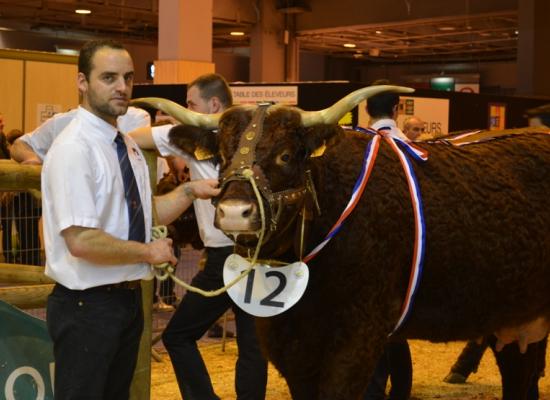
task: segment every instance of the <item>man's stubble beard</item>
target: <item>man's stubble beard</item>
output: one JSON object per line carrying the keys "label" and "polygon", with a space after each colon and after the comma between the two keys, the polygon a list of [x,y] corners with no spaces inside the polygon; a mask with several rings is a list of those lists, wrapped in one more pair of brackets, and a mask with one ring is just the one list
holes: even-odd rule
{"label": "man's stubble beard", "polygon": [[120,116],[126,114],[128,107],[129,102],[126,102],[126,105],[121,107],[115,107],[111,105],[108,101],[103,103],[97,102],[97,97],[92,94],[88,95],[88,102],[92,110],[99,116],[104,119],[107,117],[110,117],[115,119]]}

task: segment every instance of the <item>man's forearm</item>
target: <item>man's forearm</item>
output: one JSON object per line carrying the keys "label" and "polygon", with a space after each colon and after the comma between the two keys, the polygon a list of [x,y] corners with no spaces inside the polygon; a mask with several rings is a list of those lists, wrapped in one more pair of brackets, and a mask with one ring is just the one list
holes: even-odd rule
{"label": "man's forearm", "polygon": [[150,126],[139,128],[127,134],[138,144],[138,146],[143,149],[156,149],[156,145],[153,139],[152,134],[152,130]]}
{"label": "man's forearm", "polygon": [[118,239],[100,229],[96,229],[76,226],[72,226],[62,231],[63,238],[70,252],[74,257],[81,258],[97,265],[106,267],[119,265],[143,263],[158,264],[165,262],[169,262],[174,265],[178,262],[173,253],[172,246],[172,240],[168,238],[160,239],[147,243]]}
{"label": "man's forearm", "polygon": [[195,197],[188,183],[180,185],[170,192],[164,195],[155,197],[155,203],[158,219],[157,224],[163,225],[167,225],[176,219],[186,210],[191,206]]}
{"label": "man's forearm", "polygon": [[28,144],[21,140],[16,140],[13,144],[10,149],[10,155],[12,159],[20,163],[33,164],[42,164],[42,160],[33,150]]}
{"label": "man's forearm", "polygon": [[219,182],[215,179],[206,179],[187,182],[177,187],[171,192],[165,195],[155,197],[155,201],[158,218],[156,223],[164,225],[171,223],[174,220],[189,207],[195,199],[207,199],[219,195],[220,189],[217,188]]}
{"label": "man's forearm", "polygon": [[73,226],[64,230],[62,234],[69,250],[74,257],[81,258],[95,264],[108,266],[109,265],[132,264],[143,262],[147,259],[147,246],[142,243],[118,239],[100,229],[96,229]]}

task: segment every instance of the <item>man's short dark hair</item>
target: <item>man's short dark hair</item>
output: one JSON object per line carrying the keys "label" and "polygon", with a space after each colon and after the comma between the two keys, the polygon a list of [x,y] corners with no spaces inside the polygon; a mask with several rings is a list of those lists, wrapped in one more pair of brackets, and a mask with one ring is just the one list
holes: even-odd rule
{"label": "man's short dark hair", "polygon": [[394,107],[399,104],[399,95],[396,93],[388,92],[384,92],[371,97],[367,99],[367,112],[372,118],[393,117]]}
{"label": "man's short dark hair", "polygon": [[[367,111],[369,115],[373,118],[392,117],[393,113],[394,107],[399,104],[399,94],[391,92],[384,92],[371,97],[367,99]],[[373,82],[372,85],[389,85],[391,84],[388,80],[384,79],[380,79]]]}
{"label": "man's short dark hair", "polygon": [[81,49],[79,54],[78,65],[78,71],[84,74],[88,81],[90,74],[93,67],[92,63],[92,59],[96,52],[100,49],[105,47],[113,49],[122,50],[126,50],[124,46],[119,42],[113,40],[107,39],[102,39],[98,40],[94,40],[86,42]]}
{"label": "man's short dark hair", "polygon": [[217,97],[225,108],[232,106],[233,102],[232,93],[226,80],[220,74],[211,73],[200,76],[188,84],[188,88],[194,86],[198,87],[200,94],[203,99],[208,100],[213,97]]}

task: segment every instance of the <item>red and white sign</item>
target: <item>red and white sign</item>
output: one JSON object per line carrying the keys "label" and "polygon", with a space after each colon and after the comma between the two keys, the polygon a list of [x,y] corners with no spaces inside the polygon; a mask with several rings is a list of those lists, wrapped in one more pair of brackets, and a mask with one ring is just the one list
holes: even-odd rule
{"label": "red and white sign", "polygon": [[479,84],[477,83],[455,83],[455,90],[456,92],[469,93],[479,93]]}

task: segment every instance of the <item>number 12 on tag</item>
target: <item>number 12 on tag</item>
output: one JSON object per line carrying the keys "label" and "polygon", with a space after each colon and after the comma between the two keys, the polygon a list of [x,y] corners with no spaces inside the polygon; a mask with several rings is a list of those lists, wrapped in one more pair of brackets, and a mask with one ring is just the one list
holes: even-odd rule
{"label": "number 12 on tag", "polygon": [[[283,267],[273,267],[263,264],[256,264],[247,276],[228,289],[228,293],[232,300],[242,309],[250,314],[257,316],[267,317],[279,314],[287,310],[297,303],[305,291],[309,276],[308,266],[300,261]],[[250,264],[246,259],[234,254],[226,259],[223,273],[225,285],[230,283],[250,268]]]}
{"label": "number 12 on tag", "polygon": [[[274,270],[269,271],[265,272],[265,277],[268,278],[273,277],[279,280],[278,286],[269,294],[264,298],[260,300],[260,305],[272,307],[279,307],[283,308],[286,303],[279,301],[272,300],[286,288],[287,280],[285,274],[281,272]],[[247,279],[246,288],[244,299],[244,303],[250,303],[251,301],[254,281],[256,274],[256,270],[254,269],[249,272]]]}

